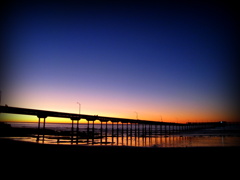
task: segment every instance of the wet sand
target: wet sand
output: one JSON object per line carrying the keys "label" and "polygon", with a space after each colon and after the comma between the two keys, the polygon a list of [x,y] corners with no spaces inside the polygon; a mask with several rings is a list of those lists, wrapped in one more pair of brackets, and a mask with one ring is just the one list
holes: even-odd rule
{"label": "wet sand", "polygon": [[[80,167],[87,165],[100,167],[102,163],[110,162],[109,167],[114,167],[119,164],[124,163],[124,166],[145,166],[151,165],[150,163],[156,164],[160,166],[165,165],[182,167],[185,163],[187,168],[203,163],[206,166],[220,166],[218,167],[230,166],[235,162],[239,162],[240,158],[240,145],[232,147],[231,146],[225,147],[147,147],[140,147],[118,146],[98,146],[72,145],[45,144],[30,142],[17,141],[6,138],[0,138],[0,153],[3,164],[15,165],[21,165],[27,163],[34,166],[44,164],[42,165],[59,166],[68,166],[75,163],[80,163]],[[15,134],[8,134],[1,132],[6,137],[10,137],[13,135],[19,135],[19,133]],[[10,133],[9,127],[6,132]],[[26,129],[24,129],[24,133],[27,133]],[[235,132],[239,134],[239,130]],[[21,129],[21,136],[23,129]],[[147,161],[150,164],[146,164]],[[235,135],[235,133],[230,135]]]}
{"label": "wet sand", "polygon": [[109,146],[87,146],[65,145],[61,145],[39,144],[27,142],[9,140],[0,138],[1,166],[2,175],[7,174],[3,177],[15,177],[48,178],[50,177],[55,179],[60,178],[81,178],[85,177],[94,178],[105,178],[114,176],[126,179],[131,177],[135,179],[144,178],[150,179],[168,177],[186,178],[191,179],[195,177],[210,178],[222,177],[223,173],[231,177],[237,177],[238,167],[240,147],[209,147],[187,148],[159,148],[137,147]]}
{"label": "wet sand", "polygon": [[120,157],[129,158],[135,158],[144,159],[153,158],[153,160],[164,160],[162,159],[174,160],[178,159],[185,160],[193,158],[196,160],[207,160],[209,158],[217,160],[225,161],[231,159],[235,159],[240,157],[240,146],[234,147],[198,147],[176,148],[165,148],[143,147],[137,147],[115,146],[92,146],[70,145],[59,145],[41,144],[26,142],[16,141],[8,139],[0,139],[1,149],[1,156],[7,157],[11,159],[34,160],[43,160],[48,158],[55,159],[65,159],[77,161],[86,158],[97,158],[108,159],[114,158],[120,159]]}

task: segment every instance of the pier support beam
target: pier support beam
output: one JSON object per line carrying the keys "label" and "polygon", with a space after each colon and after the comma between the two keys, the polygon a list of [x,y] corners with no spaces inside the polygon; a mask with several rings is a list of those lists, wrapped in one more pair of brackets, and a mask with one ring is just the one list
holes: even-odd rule
{"label": "pier support beam", "polygon": [[114,122],[112,122],[112,146],[114,142]]}
{"label": "pier support beam", "polygon": [[[100,143],[103,144],[103,137],[104,139],[105,137],[105,142],[104,143],[107,144],[107,138],[108,134],[107,136],[108,132],[108,122],[107,124],[108,120],[102,119],[100,119],[101,125],[100,132],[101,136],[100,134],[101,138]],[[103,126],[103,122],[105,122],[105,132],[103,132],[104,128]]]}
{"label": "pier support beam", "polygon": [[[45,126],[47,115],[42,114],[38,114],[40,115],[37,115],[38,119],[38,131],[37,140],[35,141],[39,142],[40,136],[41,133],[42,135],[42,141],[44,144],[45,130]],[[43,118],[43,127],[41,132],[40,133],[41,123],[41,118]]]}
{"label": "pier support beam", "polygon": [[94,144],[95,130],[94,125],[94,121],[92,121],[92,146]]}
{"label": "pier support beam", "polygon": [[[70,118],[72,121],[71,136],[71,144],[73,144],[74,134],[76,134],[76,144],[78,144],[78,140],[79,136],[78,138],[79,134],[79,120],[82,118],[80,117],[72,117]],[[74,121],[77,121],[76,126],[77,124],[76,131],[77,132],[74,132]]]}
{"label": "pier support beam", "polygon": [[107,139],[108,127],[107,120],[106,122],[105,135],[105,141],[107,144]]}
{"label": "pier support beam", "polygon": [[118,135],[119,137],[119,129],[118,124],[119,122],[117,120],[117,135],[116,133],[117,138],[117,144],[118,146],[119,141],[118,138],[119,139]]}

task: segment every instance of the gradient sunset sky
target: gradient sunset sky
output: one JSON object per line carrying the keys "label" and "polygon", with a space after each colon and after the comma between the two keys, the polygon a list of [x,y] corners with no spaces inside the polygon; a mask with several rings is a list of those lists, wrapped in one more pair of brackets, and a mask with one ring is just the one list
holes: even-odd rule
{"label": "gradient sunset sky", "polygon": [[237,33],[236,28],[238,24],[234,5],[211,1],[169,1],[165,2],[156,1],[55,1],[8,1],[5,8],[2,28],[4,60],[2,64],[1,80],[1,105],[58,111],[78,113],[79,108],[78,101],[81,105],[81,113],[93,115],[129,118],[135,119],[137,114],[139,119],[171,121],[171,122],[224,121],[237,120],[235,99],[236,93],[235,86],[236,82],[235,75],[236,67],[234,63],[237,58]]}

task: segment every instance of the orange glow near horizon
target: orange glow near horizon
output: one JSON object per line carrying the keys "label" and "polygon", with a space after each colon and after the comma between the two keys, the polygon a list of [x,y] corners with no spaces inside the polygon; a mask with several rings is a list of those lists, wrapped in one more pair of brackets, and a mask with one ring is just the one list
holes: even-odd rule
{"label": "orange glow near horizon", "polygon": [[[134,94],[131,96],[128,94],[118,94],[118,92],[105,92],[90,90],[83,90],[79,93],[66,88],[67,89],[61,89],[57,91],[54,89],[48,89],[48,91],[43,91],[32,86],[29,92],[27,88],[21,91],[15,92],[12,95],[5,93],[2,99],[2,104],[6,104],[9,106],[26,108],[62,112],[79,114],[79,106],[77,102],[81,103],[81,113],[89,115],[97,115],[101,116],[134,119],[157,121],[182,123],[193,122],[213,122],[226,121],[230,122],[239,121],[236,116],[231,111],[230,105],[226,106],[220,106],[224,103],[215,103],[210,100],[206,101],[199,98],[187,100],[183,97],[168,97],[162,96],[160,100],[149,95],[145,97]],[[9,114],[0,114],[0,121],[37,122],[38,118],[34,116],[29,116]],[[58,123],[70,123],[71,119],[47,117],[47,122]],[[86,123],[86,120],[81,120],[80,123]],[[225,108],[229,106],[229,109]],[[73,93],[66,93],[71,92]]]}
{"label": "orange glow near horizon", "polygon": [[[198,122],[216,122],[223,121],[232,122],[236,122],[236,119],[235,119],[229,115],[224,116],[222,115],[217,116],[219,115],[204,114],[200,115],[200,114],[197,115],[193,113],[193,114],[184,114],[180,117],[177,117],[173,115],[164,114],[160,115],[156,114],[151,115],[147,113],[138,113],[138,119],[141,120],[161,121],[166,122],[184,123],[193,122],[193,123]],[[0,114],[0,121],[3,122],[38,122],[38,118],[35,116],[31,115],[27,115],[9,114],[4,113]],[[47,123],[71,123],[71,119],[67,118],[47,117],[46,120]],[[99,116],[114,117],[136,119],[136,113],[130,116],[129,114],[122,114],[122,117],[120,114],[108,113],[104,113]],[[87,123],[86,119],[82,119],[81,118],[80,123]],[[95,114],[88,114],[91,115],[97,115]],[[98,123],[98,120],[94,121]]]}
{"label": "orange glow near horizon", "polygon": [[[231,113],[227,111],[221,111],[217,109],[203,108],[197,105],[192,107],[190,105],[180,106],[177,104],[169,104],[165,103],[164,106],[160,104],[155,103],[155,104],[148,103],[145,101],[133,101],[132,103],[130,98],[129,103],[125,102],[119,98],[114,99],[116,103],[113,103],[113,99],[108,99],[104,100],[97,97],[95,97],[95,101],[92,99],[86,99],[82,98],[81,103],[81,113],[83,114],[104,116],[109,117],[113,117],[135,119],[137,118],[141,120],[147,120],[169,122],[183,123],[192,122],[213,122],[226,121],[231,122],[238,121],[237,117]],[[63,98],[64,103],[59,101],[56,95],[51,97],[51,102],[49,97],[36,99],[32,102],[39,102],[34,104],[30,102],[26,101],[15,101],[18,102],[25,102],[23,103],[10,103],[7,105],[15,104],[14,107],[23,107],[31,109],[35,109],[62,112],[79,114],[79,106],[76,101]],[[11,122],[17,121],[18,122],[37,122],[38,118],[34,116],[21,115],[11,114],[0,114],[0,121]],[[72,120],[65,118],[60,118],[48,117],[46,120],[51,123],[70,123]],[[82,119],[80,122],[85,124],[87,121]]]}

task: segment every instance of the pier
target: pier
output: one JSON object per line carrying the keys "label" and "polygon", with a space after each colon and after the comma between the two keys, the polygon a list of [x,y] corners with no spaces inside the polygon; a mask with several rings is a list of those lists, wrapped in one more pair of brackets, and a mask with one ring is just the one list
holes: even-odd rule
{"label": "pier", "polygon": [[[47,117],[52,117],[67,118],[71,123],[71,131],[68,140],[73,144],[80,144],[83,140],[85,144],[92,144],[90,145],[98,144],[103,145],[112,144],[118,145],[120,144],[128,146],[143,146],[147,143],[151,143],[153,137],[160,136],[164,136],[166,137],[170,135],[179,134],[189,132],[196,130],[203,129],[212,128],[224,125],[224,122],[216,122],[182,123],[176,123],[157,121],[143,120],[112,117],[109,117],[94,115],[79,114],[62,112],[33,109],[23,108],[18,107],[0,106],[0,112],[3,113],[13,114],[32,115],[36,116],[36,122],[38,122],[37,129],[37,136],[36,140],[44,143],[46,132],[45,134],[45,129],[47,121]],[[85,119],[87,122],[87,126],[86,131],[82,132],[79,131],[79,127],[81,120]],[[60,136],[56,138],[60,143],[61,138],[65,138]],[[98,121],[98,128],[96,128],[96,121]],[[163,140],[159,137],[159,141]]]}

